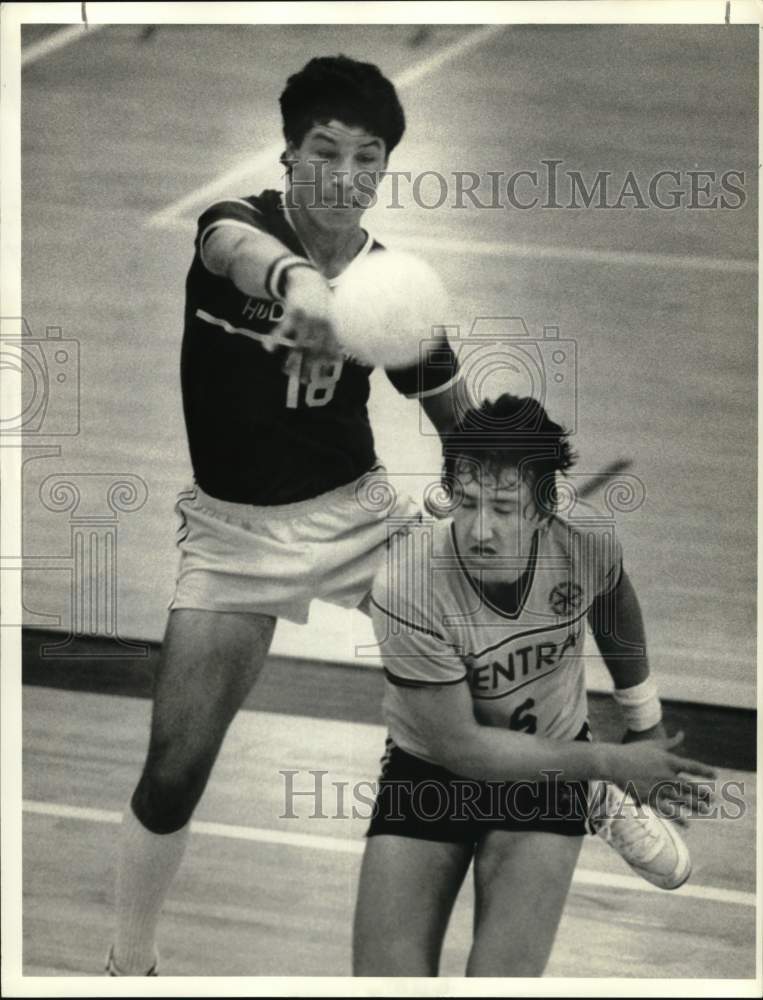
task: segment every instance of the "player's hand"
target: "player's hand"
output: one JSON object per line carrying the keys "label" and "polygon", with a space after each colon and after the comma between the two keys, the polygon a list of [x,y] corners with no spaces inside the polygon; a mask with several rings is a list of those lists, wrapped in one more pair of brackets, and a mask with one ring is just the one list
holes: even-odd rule
{"label": "player's hand", "polygon": [[[665,740],[668,738],[662,720],[654,726],[642,731],[626,730],[622,740],[624,744],[643,741],[652,739]],[[681,811],[681,806],[668,807],[666,811],[666,804],[662,802],[661,807],[663,812],[667,811],[668,815],[664,818],[670,818],[678,826],[682,828],[688,827],[688,819]]]}
{"label": "player's hand", "polygon": [[[655,803],[660,809],[662,815],[674,822],[680,827],[685,828],[689,826],[687,815],[704,814],[709,810],[712,799],[710,791],[706,786],[700,789],[695,782],[692,788],[691,802],[683,806],[677,803],[667,801],[664,795],[659,797],[660,801]],[[669,740],[662,721],[654,726],[642,731],[626,730],[622,740],[623,744],[650,740]]]}
{"label": "player's hand", "polygon": [[341,356],[341,349],[336,338],[331,292],[323,277],[314,269],[300,267],[290,270],[284,303],[284,316],[274,331],[267,346],[270,351],[284,346],[290,350],[284,364],[291,372],[300,362],[303,382],[310,364],[316,360],[332,360]]}
{"label": "player's hand", "polygon": [[678,819],[682,812],[701,815],[711,809],[710,790],[707,783],[696,780],[700,778],[713,779],[717,777],[716,771],[704,763],[677,755],[671,751],[683,741],[683,733],[680,732],[669,738],[641,740],[624,745],[611,747],[609,780],[634,794],[638,801],[649,803],[663,815]]}

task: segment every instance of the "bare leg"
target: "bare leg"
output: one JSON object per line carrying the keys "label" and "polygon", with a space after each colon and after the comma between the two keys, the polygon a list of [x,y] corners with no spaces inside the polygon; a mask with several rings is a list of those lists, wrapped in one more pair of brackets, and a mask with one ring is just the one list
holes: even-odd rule
{"label": "bare leg", "polygon": [[113,959],[119,972],[144,975],[155,959],[154,935],[161,905],[182,859],[188,834],[188,823],[205,787],[229,725],[259,675],[271,642],[276,619],[266,615],[212,612],[186,609],[171,612],[156,679],[149,748],[145,765],[124,821],[117,879],[117,926]]}
{"label": "bare leg", "polygon": [[169,833],[186,824],[201,796],[228,727],[259,675],[268,651],[276,622],[273,617],[257,614],[227,613],[182,609],[171,612],[163,648],[162,659],[155,683],[150,742],[146,763],[132,801],[137,818],[153,833]]}
{"label": "bare leg", "polygon": [[583,838],[537,831],[517,832],[495,830],[487,834],[480,843],[475,859],[475,927],[474,940],[467,967],[467,976],[535,977],[542,975],[548,960],[566,899]]}
{"label": "bare leg", "polygon": [[472,845],[437,842],[387,835],[377,835],[367,840],[359,884],[353,935],[353,975],[358,976],[437,976],[441,949],[452,908],[471,860]]}

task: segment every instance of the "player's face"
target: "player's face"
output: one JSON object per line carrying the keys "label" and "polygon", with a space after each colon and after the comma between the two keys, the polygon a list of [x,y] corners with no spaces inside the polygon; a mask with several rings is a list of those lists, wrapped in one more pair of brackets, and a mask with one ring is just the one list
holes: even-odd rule
{"label": "player's face", "polygon": [[462,462],[456,465],[456,476],[462,488],[462,499],[453,512],[454,528],[459,551],[466,567],[486,583],[512,582],[524,571],[531,549],[533,534],[542,523],[533,498],[532,486],[514,467],[506,467],[497,473],[481,471],[471,463]]}
{"label": "player's face", "polygon": [[316,222],[324,228],[339,229],[357,226],[361,216],[369,205],[386,165],[386,149],[384,141],[361,128],[345,125],[335,119],[325,124],[316,124],[309,130],[298,148],[288,146],[287,155],[292,163],[291,179],[291,198],[296,206],[314,211]]}

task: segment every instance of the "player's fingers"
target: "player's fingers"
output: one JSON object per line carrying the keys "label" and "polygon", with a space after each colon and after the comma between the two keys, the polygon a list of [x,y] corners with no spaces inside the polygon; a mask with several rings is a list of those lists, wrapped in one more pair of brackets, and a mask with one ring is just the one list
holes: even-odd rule
{"label": "player's fingers", "polygon": [[299,347],[300,343],[304,337],[304,332],[309,326],[309,320],[303,308],[296,307],[292,307],[287,309],[278,328],[281,333],[282,337],[287,338],[292,346]]}
{"label": "player's fingers", "polygon": [[290,349],[286,354],[283,361],[282,368],[283,373],[290,376],[294,375],[301,377],[303,366],[303,355],[301,351],[294,349]]}
{"label": "player's fingers", "polygon": [[342,353],[338,344],[329,337],[325,337],[310,348],[305,351],[312,360],[325,363],[333,363],[342,358]]}
{"label": "player's fingers", "polygon": [[316,337],[314,330],[310,325],[302,323],[298,328],[294,346],[300,350],[311,349],[315,343]]}
{"label": "player's fingers", "polygon": [[287,322],[282,322],[272,330],[270,336],[263,340],[262,344],[265,350],[270,353],[274,352],[279,346],[282,346],[282,338],[288,326]]}
{"label": "player's fingers", "polygon": [[334,341],[333,334],[329,323],[325,320],[316,320],[311,323],[309,333],[309,338],[306,345],[317,356],[323,355],[329,357]]}
{"label": "player's fingers", "polygon": [[267,341],[264,345],[266,349],[272,352],[279,348],[293,346],[297,336],[297,325],[292,316],[287,314],[283,318],[279,324],[273,329]]}
{"label": "player's fingers", "polygon": [[694,805],[693,811],[695,815],[706,816],[715,815],[717,808],[717,803],[713,800],[698,800]]}
{"label": "player's fingers", "polygon": [[325,317],[313,315],[308,315],[301,310],[295,310],[293,317],[295,326],[298,331],[298,337],[297,346],[301,349],[308,349],[319,352],[328,338],[330,330],[330,325]]}
{"label": "player's fingers", "polygon": [[711,807],[704,805],[681,802],[677,807],[675,815],[668,817],[677,822],[681,820],[680,825],[684,826],[688,826],[691,818],[711,815],[713,811]]}
{"label": "player's fingers", "polygon": [[680,811],[678,813],[672,820],[676,825],[683,829],[687,829],[689,826],[689,817]]}
{"label": "player's fingers", "polygon": [[686,793],[679,778],[671,781],[662,781],[651,790],[647,804],[662,818],[675,822],[680,826],[686,825],[686,820],[693,810],[691,795]]}
{"label": "player's fingers", "polygon": [[697,813],[710,807],[711,800],[707,794],[707,790],[703,790],[690,783],[679,780],[671,792],[667,793],[664,798],[692,813]]}
{"label": "player's fingers", "polygon": [[649,800],[649,804],[659,809],[668,809],[673,810],[686,800],[681,789],[680,781],[677,779],[669,781],[662,781],[650,791]]}
{"label": "player's fingers", "polygon": [[691,806],[679,798],[662,797],[656,802],[651,802],[650,804],[655,812],[660,818],[674,823],[682,828],[688,826],[688,818],[693,811]]}
{"label": "player's fingers", "polygon": [[702,816],[712,814],[716,808],[716,801],[713,789],[701,783],[692,783],[688,791],[688,796],[692,814]]}
{"label": "player's fingers", "polygon": [[692,759],[671,755],[671,766],[676,774],[683,773],[711,779],[717,778],[717,773],[715,769],[701,762]]}
{"label": "player's fingers", "polygon": [[681,779],[679,784],[680,794],[693,804],[697,804],[701,802],[710,802],[712,797],[710,789],[705,785],[698,783]]}
{"label": "player's fingers", "polygon": [[684,739],[684,731],[679,730],[672,736],[661,740],[662,745],[664,748],[669,750],[674,748],[682,743]]}
{"label": "player's fingers", "polygon": [[715,798],[715,783],[707,781],[697,781],[689,779],[682,779],[682,786],[688,791],[699,801],[713,802]]}
{"label": "player's fingers", "polygon": [[286,317],[279,325],[274,328],[268,340],[263,342],[263,346],[271,353],[280,347],[294,347],[297,337],[297,329],[291,317]]}
{"label": "player's fingers", "polygon": [[327,352],[333,355],[337,355],[341,353],[341,349],[337,335],[337,331],[332,317],[328,317],[323,324],[324,343],[324,347]]}

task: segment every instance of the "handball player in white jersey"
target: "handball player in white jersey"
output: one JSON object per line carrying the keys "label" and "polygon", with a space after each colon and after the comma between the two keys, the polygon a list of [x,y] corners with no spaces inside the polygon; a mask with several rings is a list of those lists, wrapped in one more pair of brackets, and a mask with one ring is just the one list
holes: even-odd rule
{"label": "handball player in white jersey", "polygon": [[[372,616],[385,671],[384,717],[389,734],[360,880],[354,930],[354,974],[435,976],[451,910],[470,863],[474,862],[475,896],[474,938],[465,974],[472,976],[537,976],[544,972],[585,833],[599,831],[640,875],[666,888],[677,888],[691,872],[687,850],[673,827],[656,813],[624,800],[616,786],[628,787],[645,803],[662,782],[661,807],[672,812],[705,810],[703,788],[691,776],[713,778],[712,768],[674,755],[662,729],[660,703],[649,670],[641,613],[610,521],[579,501],[567,515],[555,514],[556,478],[574,462],[565,433],[534,400],[505,395],[468,413],[445,441],[444,484],[452,492],[452,517],[416,525],[408,535],[395,537],[372,590]],[[582,652],[586,624],[590,624],[628,724],[624,746],[590,742]],[[592,814],[591,794],[595,786],[599,802]]]}
{"label": "handball player in white jersey", "polygon": [[[200,216],[186,288],[185,326],[181,362],[183,403],[194,481],[178,498],[180,566],[155,685],[150,742],[143,771],[124,818],[117,877],[116,932],[107,967],[111,975],[151,975],[158,969],[155,935],[160,908],[185,851],[191,816],[203,792],[229,724],[257,679],[279,617],[304,624],[315,597],[350,609],[364,605],[388,534],[387,516],[398,524],[416,511],[403,499],[391,510],[375,513],[358,501],[368,474],[380,478],[367,411],[370,369],[341,354],[331,324],[331,286],[347,279],[360,256],[386,252],[359,223],[370,196],[405,128],[404,114],[392,84],[372,65],[340,56],[314,59],[289,79],[280,100],[285,141],[286,190],[223,199]],[[434,345],[437,360],[387,372],[397,391],[420,402],[439,431],[452,423],[451,385],[457,384],[455,359],[445,339]]]}

